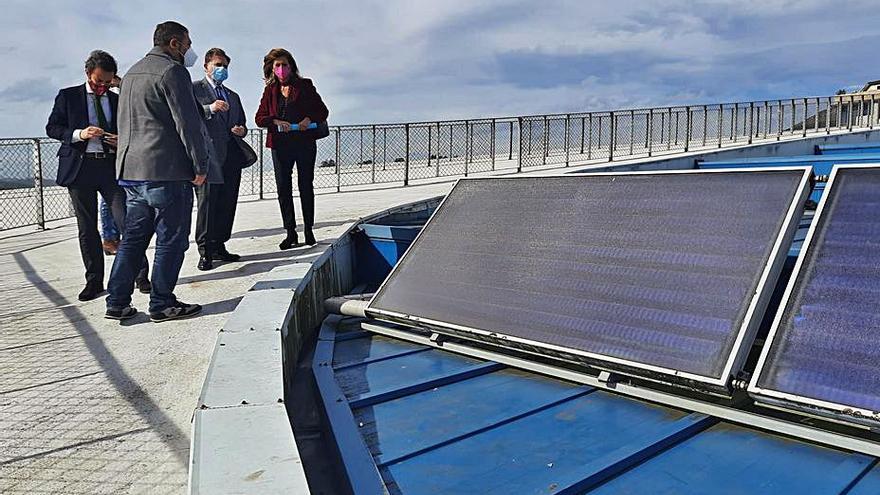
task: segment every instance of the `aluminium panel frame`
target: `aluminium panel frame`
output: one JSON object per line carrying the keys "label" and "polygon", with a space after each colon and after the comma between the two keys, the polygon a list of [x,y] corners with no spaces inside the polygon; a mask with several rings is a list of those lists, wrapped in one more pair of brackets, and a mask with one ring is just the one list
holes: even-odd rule
{"label": "aluminium panel frame", "polygon": [[791,409],[810,414],[829,417],[875,428],[880,427],[880,412],[817,399],[758,386],[758,381],[766,366],[770,351],[782,323],[782,319],[789,305],[794,289],[807,256],[815,247],[813,242],[816,237],[819,225],[823,220],[823,214],[833,193],[833,188],[839,173],[854,169],[876,169],[880,173],[880,162],[870,164],[850,164],[834,165],[823,195],[817,207],[816,211],[775,316],[748,387],[747,391],[757,403],[769,407]]}
{"label": "aluminium panel frame", "polygon": [[[375,293],[365,311],[367,316],[409,326],[502,346],[509,346],[531,353],[583,364],[594,368],[607,370],[724,395],[730,395],[729,384],[744,364],[785,261],[789,246],[797,230],[805,201],[809,195],[813,167],[805,166],[786,167],[758,167],[702,170],[698,169],[587,173],[581,174],[560,174],[529,177],[517,176],[482,178],[460,178],[435,211]],[[782,225],[773,242],[771,250],[720,376],[707,376],[596,353],[574,349],[494,332],[374,307],[376,299],[420,240],[422,235],[461,181],[531,180],[553,178],[565,178],[575,180],[587,180],[596,177],[699,174],[703,175],[741,173],[747,173],[796,171],[801,173],[800,181],[790,202]]]}

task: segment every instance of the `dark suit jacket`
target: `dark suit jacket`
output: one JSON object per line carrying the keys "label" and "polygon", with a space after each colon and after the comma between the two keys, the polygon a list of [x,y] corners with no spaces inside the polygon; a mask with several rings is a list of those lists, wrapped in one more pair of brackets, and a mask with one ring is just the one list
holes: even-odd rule
{"label": "dark suit jacket", "polygon": [[227,99],[229,106],[229,111],[211,114],[208,107],[217,99],[213,84],[205,78],[198,81],[193,82],[193,90],[196,100],[202,107],[206,117],[206,126],[213,145],[211,165],[209,168],[207,180],[211,183],[223,183],[222,169],[226,167],[235,167],[240,168],[245,165],[243,157],[238,153],[233,157],[227,157],[230,141],[235,138],[231,132],[231,128],[238,125],[245,126],[246,120],[242,104],[238,94],[226,87]]}
{"label": "dark suit jacket", "polygon": [[[62,144],[58,151],[59,163],[56,184],[63,186],[67,186],[73,183],[80,169],[88,142],[84,141],[72,143],[72,136],[75,129],[83,129],[91,125],[89,121],[87,92],[84,84],[61,89],[56,97],[54,105],[46,126],[46,132],[49,137],[59,140]],[[104,130],[114,134],[117,134],[117,116],[119,96],[112,92],[108,92],[111,111],[108,124],[109,128]]]}
{"label": "dark suit jacket", "polygon": [[[294,125],[308,116],[312,122],[322,122],[327,120],[329,112],[311,80],[304,78],[299,78],[293,84],[293,97],[287,112],[291,115],[290,122]],[[258,111],[255,117],[256,125],[268,129],[266,144],[267,148],[273,148],[273,136],[278,133],[273,123],[273,119],[284,120],[280,114],[280,99],[282,99],[279,82],[274,82],[265,86]]]}

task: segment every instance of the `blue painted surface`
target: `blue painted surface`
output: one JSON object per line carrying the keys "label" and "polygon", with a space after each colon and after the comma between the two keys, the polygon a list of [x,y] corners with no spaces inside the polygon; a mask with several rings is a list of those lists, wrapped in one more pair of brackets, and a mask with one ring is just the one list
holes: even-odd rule
{"label": "blue painted surface", "polygon": [[[405,252],[421,229],[422,225],[410,223],[406,225],[360,224],[360,232],[354,234],[356,254],[356,261],[355,274],[360,283],[364,283],[373,286],[378,286]],[[390,219],[388,223],[393,223]]]}
{"label": "blue painted surface", "polygon": [[717,493],[774,495],[781,494],[840,494],[874,459],[863,455],[851,454],[787,439],[728,424],[719,424],[680,444],[594,490],[589,494],[694,494]]}
{"label": "blue painted surface", "polygon": [[824,155],[811,155],[776,157],[762,157],[714,161],[705,161],[698,163],[698,168],[707,169],[753,167],[766,167],[809,166],[813,167],[815,175],[829,175],[834,164],[880,163],[880,153],[854,153],[852,154]]}
{"label": "blue painted surface", "polygon": [[515,369],[506,369],[418,394],[355,410],[355,418],[364,425],[362,431],[378,463],[386,463],[480,430],[561,401],[565,401],[594,390],[589,387],[548,379]]}
{"label": "blue painted surface", "polygon": [[428,352],[406,355],[395,359],[346,368],[336,373],[336,378],[342,391],[350,401],[395,390],[430,380],[479,368],[484,363],[478,360],[433,350]]}
{"label": "blue painted surface", "polygon": [[865,153],[880,153],[880,142],[864,142],[866,143],[850,144],[840,144],[818,145],[816,147],[816,153],[824,155],[850,154]]}
{"label": "blue painted surface", "polygon": [[333,357],[333,366],[337,368],[343,366],[358,363],[371,362],[389,357],[430,349],[426,347],[380,336],[371,337],[367,336],[337,342],[335,353]]}
{"label": "blue painted surface", "polygon": [[872,468],[866,473],[864,477],[857,481],[847,495],[875,495],[880,494],[880,466],[877,465],[876,459]]}
{"label": "blue painted surface", "polygon": [[[322,341],[319,354],[336,366],[320,369],[319,385],[332,421],[344,423],[337,431],[345,437],[337,440],[356,493],[375,493],[383,485],[391,493],[500,493],[649,493],[672,494],[729,493],[741,494],[828,493],[856,495],[880,494],[880,469],[875,458],[832,449],[605,392],[432,349],[414,353],[420,346],[384,337],[348,333]],[[386,225],[368,229],[376,237],[360,234],[369,247],[358,246],[357,256],[379,256],[384,265],[372,275],[381,280],[411,242]],[[804,217],[789,253],[791,262],[799,252],[811,215]]]}

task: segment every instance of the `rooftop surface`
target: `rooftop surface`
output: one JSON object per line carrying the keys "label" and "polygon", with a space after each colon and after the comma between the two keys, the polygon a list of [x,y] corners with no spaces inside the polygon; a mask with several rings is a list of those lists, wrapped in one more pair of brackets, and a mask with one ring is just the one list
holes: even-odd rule
{"label": "rooftop surface", "polygon": [[195,245],[189,248],[176,293],[183,301],[202,303],[205,312],[195,319],[153,325],[143,313],[149,296],[135,293],[133,304],[143,312],[126,325],[104,319],[104,297],[83,304],[75,298],[84,283],[74,220],[56,222],[46,231],[24,228],[0,233],[0,370],[0,492],[7,494],[60,493],[71,494],[122,493],[179,494],[186,488],[192,416],[219,329],[245,292],[265,273],[277,266],[313,259],[359,217],[396,205],[444,194],[452,185],[451,181],[425,186],[317,196],[316,203],[316,247],[279,252],[277,245],[284,235],[275,199],[240,203],[230,250],[243,256],[240,262],[223,264],[211,271],[199,272],[195,267],[198,257]]}

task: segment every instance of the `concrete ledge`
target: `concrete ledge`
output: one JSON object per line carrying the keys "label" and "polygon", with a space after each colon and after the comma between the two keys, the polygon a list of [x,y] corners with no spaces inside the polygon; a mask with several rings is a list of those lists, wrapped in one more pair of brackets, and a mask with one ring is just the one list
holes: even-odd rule
{"label": "concrete ledge", "polygon": [[248,332],[220,332],[217,341],[198,404],[199,408],[210,408],[233,407],[241,405],[262,405],[283,403],[284,392],[282,374],[282,344],[280,331],[254,331]]}
{"label": "concrete ledge", "polygon": [[284,404],[270,404],[217,409],[201,409],[196,411],[193,422],[193,443],[191,451],[190,494],[205,494],[306,494],[310,493]]}
{"label": "concrete ledge", "polygon": [[267,289],[247,292],[227,321],[223,326],[222,331],[227,332],[249,332],[254,330],[263,331],[279,331],[290,318],[291,300],[293,293],[292,289]]}

